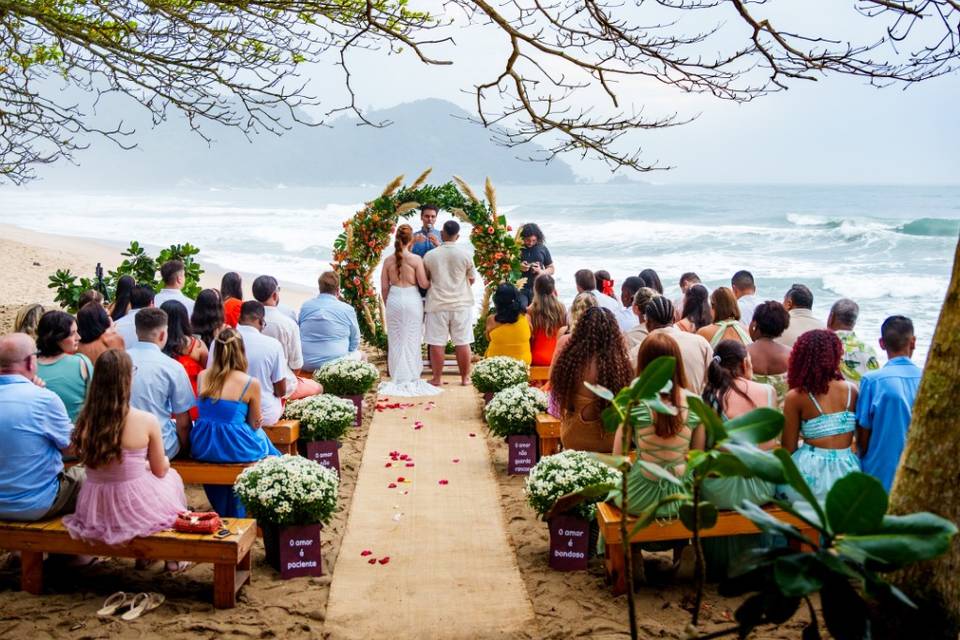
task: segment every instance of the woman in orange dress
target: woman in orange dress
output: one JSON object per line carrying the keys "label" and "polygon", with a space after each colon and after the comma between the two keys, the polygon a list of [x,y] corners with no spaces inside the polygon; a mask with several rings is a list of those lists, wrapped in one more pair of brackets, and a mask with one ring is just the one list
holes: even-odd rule
{"label": "woman in orange dress", "polygon": [[221,283],[220,293],[223,300],[224,314],[225,323],[231,327],[236,328],[238,324],[243,299],[242,286],[242,281],[240,275],[235,272],[229,272],[224,274]]}
{"label": "woman in orange dress", "polygon": [[559,337],[566,328],[567,322],[566,310],[557,297],[554,278],[548,274],[541,274],[535,279],[533,301],[527,313],[532,333],[531,340],[532,366],[549,366],[552,361]]}
{"label": "woman in orange dress", "polygon": [[[166,344],[163,349],[165,354],[178,361],[185,370],[190,381],[195,397],[197,396],[198,375],[205,369],[208,356],[208,348],[201,340],[193,336],[191,330],[191,325],[185,305],[177,301],[171,300],[162,304],[161,309],[168,315],[168,335]],[[195,405],[190,411],[191,419],[196,420],[198,416],[198,410]]]}

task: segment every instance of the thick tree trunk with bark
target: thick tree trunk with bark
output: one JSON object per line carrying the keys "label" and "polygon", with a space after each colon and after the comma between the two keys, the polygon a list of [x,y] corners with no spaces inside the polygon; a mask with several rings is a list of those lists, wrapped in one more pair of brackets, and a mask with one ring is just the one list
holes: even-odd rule
{"label": "thick tree trunk with bark", "polygon": [[[906,449],[892,489],[890,512],[900,514],[921,511],[928,511],[960,523],[960,243],[958,243],[951,280],[939,319],[915,404]],[[957,639],[960,628],[960,537],[956,537],[948,553],[935,560],[914,565],[896,575],[893,581],[921,606],[920,614],[900,622],[907,623],[913,637]]]}

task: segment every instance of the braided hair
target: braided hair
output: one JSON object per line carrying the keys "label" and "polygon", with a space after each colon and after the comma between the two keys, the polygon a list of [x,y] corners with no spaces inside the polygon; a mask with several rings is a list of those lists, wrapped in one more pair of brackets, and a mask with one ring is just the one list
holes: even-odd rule
{"label": "braided hair", "polygon": [[827,392],[831,381],[843,379],[839,367],[844,351],[842,343],[833,331],[823,329],[807,331],[799,337],[794,345],[789,357],[788,370],[788,383],[790,388],[815,395],[821,395]]}
{"label": "braided hair", "polygon": [[673,325],[674,317],[675,312],[673,303],[669,299],[662,295],[658,295],[648,302],[644,308],[644,314],[646,319],[652,321],[661,327]]}
{"label": "braided hair", "polygon": [[[631,382],[633,375],[625,345],[616,320],[609,310],[598,307],[588,308],[577,322],[569,341],[557,357],[550,380],[551,388],[559,407],[565,411],[573,409],[573,399],[584,383],[584,372],[592,362],[596,367],[596,383],[616,393]],[[597,397],[598,405],[602,411],[609,403]]]}
{"label": "braided hair", "polygon": [[401,276],[401,270],[403,259],[403,254],[405,247],[409,244],[412,239],[413,235],[412,227],[408,224],[402,224],[397,227],[394,244],[395,254],[395,261],[398,280]]}

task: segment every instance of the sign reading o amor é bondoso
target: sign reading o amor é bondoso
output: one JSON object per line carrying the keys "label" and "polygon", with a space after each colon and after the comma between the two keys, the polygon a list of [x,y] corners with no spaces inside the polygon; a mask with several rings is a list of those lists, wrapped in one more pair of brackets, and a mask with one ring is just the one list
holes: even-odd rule
{"label": "sign reading o amor \u00e9 bondoso", "polygon": [[579,518],[568,516],[555,516],[549,520],[550,537],[549,564],[552,569],[563,571],[586,570],[589,554],[589,521]]}

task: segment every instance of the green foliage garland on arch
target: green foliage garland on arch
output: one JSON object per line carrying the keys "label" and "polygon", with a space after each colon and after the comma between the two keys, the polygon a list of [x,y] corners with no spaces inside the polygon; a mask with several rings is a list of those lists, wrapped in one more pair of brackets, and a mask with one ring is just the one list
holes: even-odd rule
{"label": "green foliage garland on arch", "polygon": [[384,321],[384,307],[372,278],[383,252],[392,242],[398,222],[418,212],[421,205],[431,203],[473,226],[470,239],[474,247],[474,263],[485,285],[485,296],[474,334],[482,338],[490,297],[497,286],[504,281],[516,282],[521,277],[519,241],[503,215],[497,214],[495,192],[488,178],[486,183],[485,200],[478,197],[462,179],[458,178],[439,186],[424,184],[431,170],[427,169],[412,185],[401,187],[403,176],[399,176],[388,185],[381,195],[344,223],[344,230],[335,241],[332,266],[339,275],[343,299],[357,310],[361,334],[370,345],[383,349],[388,345]]}

